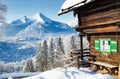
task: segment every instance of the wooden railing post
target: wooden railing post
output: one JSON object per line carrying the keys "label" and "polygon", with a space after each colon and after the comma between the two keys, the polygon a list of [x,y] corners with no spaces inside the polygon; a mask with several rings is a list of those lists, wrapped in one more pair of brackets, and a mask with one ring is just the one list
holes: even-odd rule
{"label": "wooden railing post", "polygon": [[78,61],[77,65],[78,63],[78,70],[80,68],[79,59],[79,55],[77,58],[77,63]]}
{"label": "wooden railing post", "polygon": [[[71,51],[71,59],[73,57],[72,52],[74,51]],[[73,59],[70,60],[73,61]]]}
{"label": "wooden railing post", "polygon": [[120,64],[119,62],[118,71],[118,79],[120,79]]}

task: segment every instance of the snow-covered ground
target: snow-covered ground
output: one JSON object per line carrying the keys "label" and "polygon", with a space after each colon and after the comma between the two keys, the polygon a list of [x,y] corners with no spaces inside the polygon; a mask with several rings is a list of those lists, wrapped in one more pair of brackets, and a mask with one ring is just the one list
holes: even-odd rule
{"label": "snow-covered ground", "polygon": [[11,77],[15,78],[18,78],[31,76],[41,73],[39,72],[35,72],[33,73],[13,73],[0,75],[0,79],[8,79],[6,78],[11,79],[13,78]]}
{"label": "snow-covered ground", "polygon": [[47,71],[37,75],[25,78],[22,79],[114,79],[111,75],[107,74],[102,74],[90,71],[88,68],[82,68],[78,69],[74,67],[70,67],[72,68],[65,69],[61,68],[57,68],[52,70]]}

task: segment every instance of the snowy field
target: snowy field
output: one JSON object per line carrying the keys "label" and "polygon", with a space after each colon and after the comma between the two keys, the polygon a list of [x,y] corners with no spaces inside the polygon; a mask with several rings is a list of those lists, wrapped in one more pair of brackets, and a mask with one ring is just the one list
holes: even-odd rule
{"label": "snowy field", "polygon": [[31,76],[38,74],[39,74],[39,72],[36,72],[32,73],[16,73],[6,74],[0,75],[0,79],[8,79],[6,78],[11,79],[11,77],[16,78],[21,78]]}
{"label": "snowy field", "polygon": [[25,78],[22,79],[116,79],[114,78],[108,74],[102,74],[90,71],[88,68],[82,68],[78,69],[74,67],[70,67],[72,68],[65,69],[61,68],[57,68],[52,70],[47,71],[37,75]]}

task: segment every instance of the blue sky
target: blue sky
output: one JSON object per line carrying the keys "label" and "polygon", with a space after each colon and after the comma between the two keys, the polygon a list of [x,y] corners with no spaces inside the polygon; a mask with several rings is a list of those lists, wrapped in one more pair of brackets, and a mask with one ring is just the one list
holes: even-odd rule
{"label": "blue sky", "polygon": [[72,13],[69,13],[59,16],[57,14],[60,9],[62,5],[65,0],[2,0],[2,3],[6,4],[8,8],[7,17],[6,17],[8,22],[21,17],[27,15],[25,16],[31,17],[36,13],[40,12],[47,16],[48,17],[54,20],[64,22],[68,22],[73,20],[73,18],[74,18]]}

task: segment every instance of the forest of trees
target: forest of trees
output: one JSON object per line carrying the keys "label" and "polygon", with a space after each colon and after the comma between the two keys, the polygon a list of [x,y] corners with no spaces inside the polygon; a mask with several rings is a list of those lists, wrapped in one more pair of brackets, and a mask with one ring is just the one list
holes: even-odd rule
{"label": "forest of trees", "polygon": [[[37,50],[35,57],[27,59],[26,61],[18,63],[19,62],[15,62],[5,63],[1,61],[0,62],[0,74],[3,73],[8,73],[21,71],[22,72],[40,72],[55,68],[59,67],[63,67],[65,63],[61,62],[61,60],[67,58],[69,53],[70,53],[70,50],[77,49],[81,48],[79,47],[80,42],[78,41],[80,41],[78,36],[74,35],[69,35],[71,36],[68,36],[64,37],[66,36],[56,38],[52,38],[49,40],[47,39],[42,42],[40,42],[38,47]],[[0,26],[4,26],[6,23],[6,18],[5,18],[7,10],[7,6],[6,5],[1,3],[1,0],[0,3]],[[3,31],[1,29],[0,32],[0,41],[1,39],[4,35],[5,35]],[[84,47],[87,47],[88,44],[85,39],[84,42]]]}
{"label": "forest of trees", "polygon": [[[64,64],[61,60],[66,58],[65,45],[64,43],[63,45],[63,41],[61,37],[60,36],[57,40],[57,42],[54,41],[52,37],[48,43],[45,39],[43,42],[44,43],[40,43],[38,49],[37,53],[35,57],[34,64],[33,61],[34,60],[28,59],[26,64],[24,68],[23,69],[24,72],[34,72],[38,71],[36,72],[41,72],[51,69],[59,67],[63,67],[65,63]],[[69,42],[67,46],[69,45],[70,49],[75,49],[77,47],[75,43],[75,37],[73,36],[71,36]],[[35,65],[32,65],[33,64]],[[34,67],[31,67],[32,66]],[[34,69],[31,69],[32,68]]]}
{"label": "forest of trees", "polygon": [[[65,59],[69,56],[70,52],[70,50],[77,49],[81,48],[78,46],[80,46],[79,43],[80,45],[79,41],[80,41],[78,36],[74,35],[69,35],[71,36],[60,37],[56,38],[52,38],[44,40],[43,41],[39,43],[35,57],[27,59],[28,60],[24,61],[26,60],[19,62],[8,63],[0,62],[0,73],[4,73],[19,72],[41,72],[55,68],[59,67],[63,67],[67,62],[65,63],[61,62],[61,60]],[[83,41],[84,43],[84,48],[89,47],[88,41],[87,41],[85,37]]]}
{"label": "forest of trees", "polygon": [[20,67],[18,62],[13,62],[7,63],[7,64],[1,61],[0,62],[0,74],[5,73],[9,73],[13,72],[20,71],[21,67]]}

